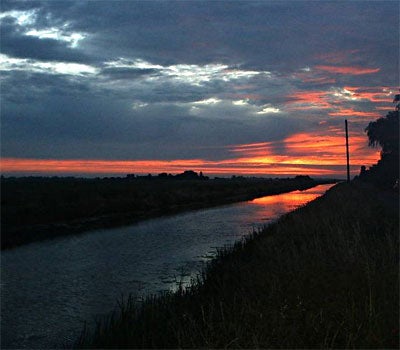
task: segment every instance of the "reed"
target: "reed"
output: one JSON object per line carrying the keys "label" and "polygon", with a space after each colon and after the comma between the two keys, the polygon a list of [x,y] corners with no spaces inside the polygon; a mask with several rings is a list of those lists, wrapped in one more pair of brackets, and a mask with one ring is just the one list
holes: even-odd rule
{"label": "reed", "polygon": [[133,297],[119,304],[119,310],[98,322],[96,329],[84,331],[73,347],[81,348],[399,348],[399,272],[398,268],[399,226],[397,210],[389,204],[395,194],[385,194],[367,185],[354,183],[349,184],[341,183],[313,202],[284,216],[276,222],[230,247],[221,248],[216,257],[188,288],[181,287],[177,291],[136,301]]}

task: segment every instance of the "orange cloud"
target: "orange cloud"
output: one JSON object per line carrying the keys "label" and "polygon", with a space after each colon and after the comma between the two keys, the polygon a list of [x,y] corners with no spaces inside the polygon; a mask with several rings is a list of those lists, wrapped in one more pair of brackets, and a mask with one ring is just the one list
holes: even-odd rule
{"label": "orange cloud", "polygon": [[156,160],[152,161],[146,160],[129,161],[125,160],[121,161],[115,160],[69,160],[39,159],[3,158],[1,161],[1,168],[2,172],[38,172],[59,173],[63,172],[68,173],[129,173],[138,172],[142,173],[155,172],[161,172],[166,171],[176,173],[191,167],[198,167],[204,164],[204,161],[195,159],[193,160],[176,160],[168,161]]}
{"label": "orange cloud", "polygon": [[[344,165],[339,162],[333,162],[310,157],[294,158],[287,156],[275,156],[271,157],[261,156],[256,157],[246,157],[228,160],[218,161],[149,161],[123,161],[101,160],[62,160],[46,159],[47,160],[31,159],[5,158],[1,159],[1,168],[3,174],[16,174],[20,173],[29,174],[59,174],[63,175],[70,174],[90,174],[94,175],[107,174],[124,175],[130,173],[141,174],[166,172],[175,174],[190,169],[197,171],[202,171],[207,174],[222,175],[230,175],[234,174],[268,176],[274,175],[279,176],[289,176],[303,174],[307,174],[311,176],[344,176]],[[352,167],[354,173],[358,173],[359,165],[354,163]]]}
{"label": "orange cloud", "polygon": [[276,146],[279,142],[264,142],[262,143],[257,143],[245,144],[229,146],[230,151],[236,153],[240,154],[244,154],[248,156],[251,155],[257,155],[261,152],[262,154],[266,154],[267,151],[269,155],[272,151],[272,147]]}
{"label": "orange cloud", "polygon": [[380,68],[366,68],[362,67],[340,66],[332,66],[320,65],[315,67],[316,69],[324,71],[331,73],[339,74],[352,75],[359,75],[370,74],[375,73],[380,71]]}
{"label": "orange cloud", "polygon": [[[237,160],[242,163],[255,164],[279,164],[283,166],[298,167],[319,167],[324,168],[329,167],[339,169],[344,168],[346,164],[344,131],[333,129],[328,135],[308,133],[301,133],[292,135],[281,141],[277,142],[249,144],[237,146],[233,146],[232,151],[241,156]],[[353,172],[357,173],[361,165],[371,165],[377,162],[380,154],[378,150],[367,147],[367,140],[365,136],[352,133],[350,136],[350,145],[351,163],[353,167]],[[279,154],[275,153],[273,149],[280,149]]]}
{"label": "orange cloud", "polygon": [[378,118],[380,115],[380,114],[376,112],[372,112],[356,111],[350,108],[339,108],[337,111],[328,113],[331,116],[349,116],[370,117]]}
{"label": "orange cloud", "polygon": [[327,98],[330,92],[324,91],[301,91],[287,97],[291,100],[286,104],[292,105],[291,108],[293,110],[306,110],[311,108],[328,109],[332,108],[331,104]]}
{"label": "orange cloud", "polygon": [[367,100],[371,102],[382,103],[392,103],[395,88],[387,87],[350,87],[346,86],[344,89],[351,92],[353,97],[359,99]]}
{"label": "orange cloud", "polygon": [[[390,87],[350,87],[346,86],[339,89],[318,90],[294,92],[286,96],[286,108],[293,111],[302,110],[325,109],[333,110],[328,114],[332,116],[353,116],[378,118],[380,115],[376,110],[392,110],[394,107],[391,107],[395,89]],[[372,108],[376,111],[358,111],[350,107],[342,108],[343,104],[347,106],[359,103],[363,101],[368,101],[378,105]]]}
{"label": "orange cloud", "polygon": [[384,111],[393,111],[394,109],[393,107],[387,106],[379,106],[374,108],[377,110]]}
{"label": "orange cloud", "polygon": [[252,160],[247,158],[218,161],[193,160],[155,161],[124,161],[102,160],[67,160],[4,158],[1,161],[2,174],[24,173],[35,174],[111,174],[122,175],[130,173],[142,174],[163,172],[176,173],[182,172],[185,170],[192,169],[210,174],[218,174],[225,175],[240,174],[264,176],[269,175],[286,176],[302,174],[307,174],[313,176],[339,176],[344,172],[340,169],[320,166],[303,166],[300,164],[289,165],[276,163],[271,158],[267,163],[265,158]]}
{"label": "orange cloud", "polygon": [[[142,174],[167,172],[175,174],[190,169],[208,174],[214,174],[229,175],[236,174],[266,176],[272,175],[281,176],[289,176],[303,174],[307,174],[311,176],[331,176],[344,177],[346,165],[344,130],[337,128],[332,128],[322,133],[300,133],[292,135],[280,141],[253,143],[227,146],[227,148],[233,155],[232,159],[226,159],[215,161],[201,159],[171,160],[68,160],[5,158],[1,159],[1,171],[5,174],[21,173],[52,174],[115,174],[122,175],[130,173]],[[369,166],[377,162],[379,158],[379,150],[368,148],[366,137],[353,131],[350,135],[350,148],[351,170],[353,175],[357,174],[361,165]]]}
{"label": "orange cloud", "polygon": [[[321,134],[302,133],[293,135],[285,139],[286,146],[291,157],[299,156],[299,162],[304,156],[304,162],[311,164],[338,165],[345,165],[345,143],[344,130],[340,133],[331,133],[327,135]],[[355,133],[350,133],[349,147],[353,165],[370,165],[376,162],[379,158],[380,151],[367,147],[367,138],[363,135],[358,135]],[[335,129],[331,131],[337,131]]]}

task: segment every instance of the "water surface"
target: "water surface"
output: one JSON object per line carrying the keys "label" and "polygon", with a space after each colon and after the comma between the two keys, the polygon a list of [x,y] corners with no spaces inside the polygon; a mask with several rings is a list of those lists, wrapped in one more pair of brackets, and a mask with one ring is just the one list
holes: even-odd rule
{"label": "water surface", "polygon": [[232,243],[265,224],[323,194],[331,185],[321,185],[305,191],[296,191],[284,194],[259,198],[252,201],[244,202],[145,221],[134,225],[111,229],[91,231],[83,234],[60,238],[51,241],[39,242],[2,252],[1,305],[1,336],[2,348],[53,348],[75,340],[86,321],[92,322],[96,316],[104,315],[115,308],[116,300],[131,293],[154,293],[174,287],[175,278],[186,280],[201,269],[205,261],[215,254],[216,248]]}

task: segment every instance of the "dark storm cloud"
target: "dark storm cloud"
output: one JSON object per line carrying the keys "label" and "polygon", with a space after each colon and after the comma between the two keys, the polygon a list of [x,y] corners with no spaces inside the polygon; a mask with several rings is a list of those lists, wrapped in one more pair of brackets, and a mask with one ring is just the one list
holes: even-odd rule
{"label": "dark storm cloud", "polygon": [[[34,157],[79,158],[84,154],[87,158],[124,159],[131,157],[169,159],[177,156],[184,157],[202,157],[216,159],[226,156],[227,148],[220,148],[228,144],[245,143],[251,140],[255,142],[270,139],[278,139],[299,127],[288,118],[282,118],[243,120],[243,113],[227,106],[228,102],[209,110],[207,106],[198,107],[202,112],[197,115],[190,114],[192,97],[187,102],[173,103],[158,103],[134,110],[130,99],[108,99],[105,93],[91,91],[85,86],[70,81],[62,76],[51,76],[39,74],[30,74],[28,79],[25,73],[20,73],[20,85],[24,85],[26,89],[18,91],[10,86],[9,93],[2,97],[8,99],[3,108],[2,129],[3,154],[14,156],[22,154],[26,157]],[[36,95],[25,93],[35,87]],[[15,99],[18,92],[20,97]]]}
{"label": "dark storm cloud", "polygon": [[[43,108],[46,101],[57,100],[60,96],[65,98],[87,94],[90,88],[88,85],[78,81],[72,81],[61,75],[53,75],[40,73],[24,72],[25,71],[11,72],[2,72],[2,88],[1,99],[4,104],[2,109],[3,113],[7,108],[9,104],[14,105],[21,109],[21,113],[28,113],[30,109],[25,109],[29,103],[29,108],[33,108],[38,107]],[[45,110],[42,112],[46,115]]]}
{"label": "dark storm cloud", "polygon": [[[359,48],[366,49],[364,61],[374,60],[380,49],[389,46],[395,49],[397,30],[387,30],[384,24],[395,27],[398,18],[392,2],[371,2],[360,7],[360,3],[316,2],[248,2],[225,1],[221,2],[116,1],[110,2],[102,1],[76,2],[47,1],[43,2],[33,2],[40,11],[40,28],[50,19],[55,23],[68,22],[74,30],[90,33],[92,37],[87,40],[94,45],[89,49],[104,57],[132,56],[136,55],[154,62],[165,64],[180,62],[199,64],[218,62],[233,64],[244,63],[248,67],[263,69],[267,67],[292,69],[301,68],[304,63],[312,60],[314,55],[333,51]],[[44,15],[51,13],[50,17]]]}
{"label": "dark storm cloud", "polygon": [[10,21],[3,21],[1,24],[1,49],[2,53],[15,57],[32,59],[58,61],[89,62],[91,61],[88,56],[79,50],[75,50],[68,47],[66,43],[61,42],[51,39],[39,39],[31,36],[27,36],[16,30],[15,24]]}
{"label": "dark storm cloud", "polygon": [[[78,10],[76,7],[73,13],[76,30],[87,31],[94,34],[94,40],[101,45],[109,45],[110,50],[116,55],[128,55],[134,52],[147,59],[163,63],[182,61],[189,63],[202,64],[212,61],[234,64],[240,62],[245,63],[254,68],[281,68],[292,69],[298,67],[311,59],[314,54],[340,49],[368,48],[367,55],[375,52],[391,43],[396,46],[395,30],[392,34],[382,28],[384,23],[396,24],[396,15],[394,10],[387,12],[391,4],[380,2],[362,6],[356,2],[348,4],[335,2],[320,4],[316,2],[288,2],[283,6],[277,2],[268,3],[234,2],[115,2],[111,9],[106,2],[90,2]],[[368,59],[375,59],[371,54],[364,62]],[[114,41],[115,36],[120,40]]]}

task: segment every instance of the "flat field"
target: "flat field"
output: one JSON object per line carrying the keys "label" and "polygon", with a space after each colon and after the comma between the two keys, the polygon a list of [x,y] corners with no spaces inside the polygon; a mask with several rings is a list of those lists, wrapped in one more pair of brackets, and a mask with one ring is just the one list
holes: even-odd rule
{"label": "flat field", "polygon": [[300,176],[296,178],[286,179],[240,178],[228,179],[193,179],[133,178],[82,179],[78,178],[1,178],[1,249],[10,248],[34,241],[47,239],[60,235],[67,235],[92,229],[110,227],[133,223],[140,220],[158,216],[167,215],[188,210],[247,200],[262,196],[309,188],[328,181],[316,181],[309,178]]}

